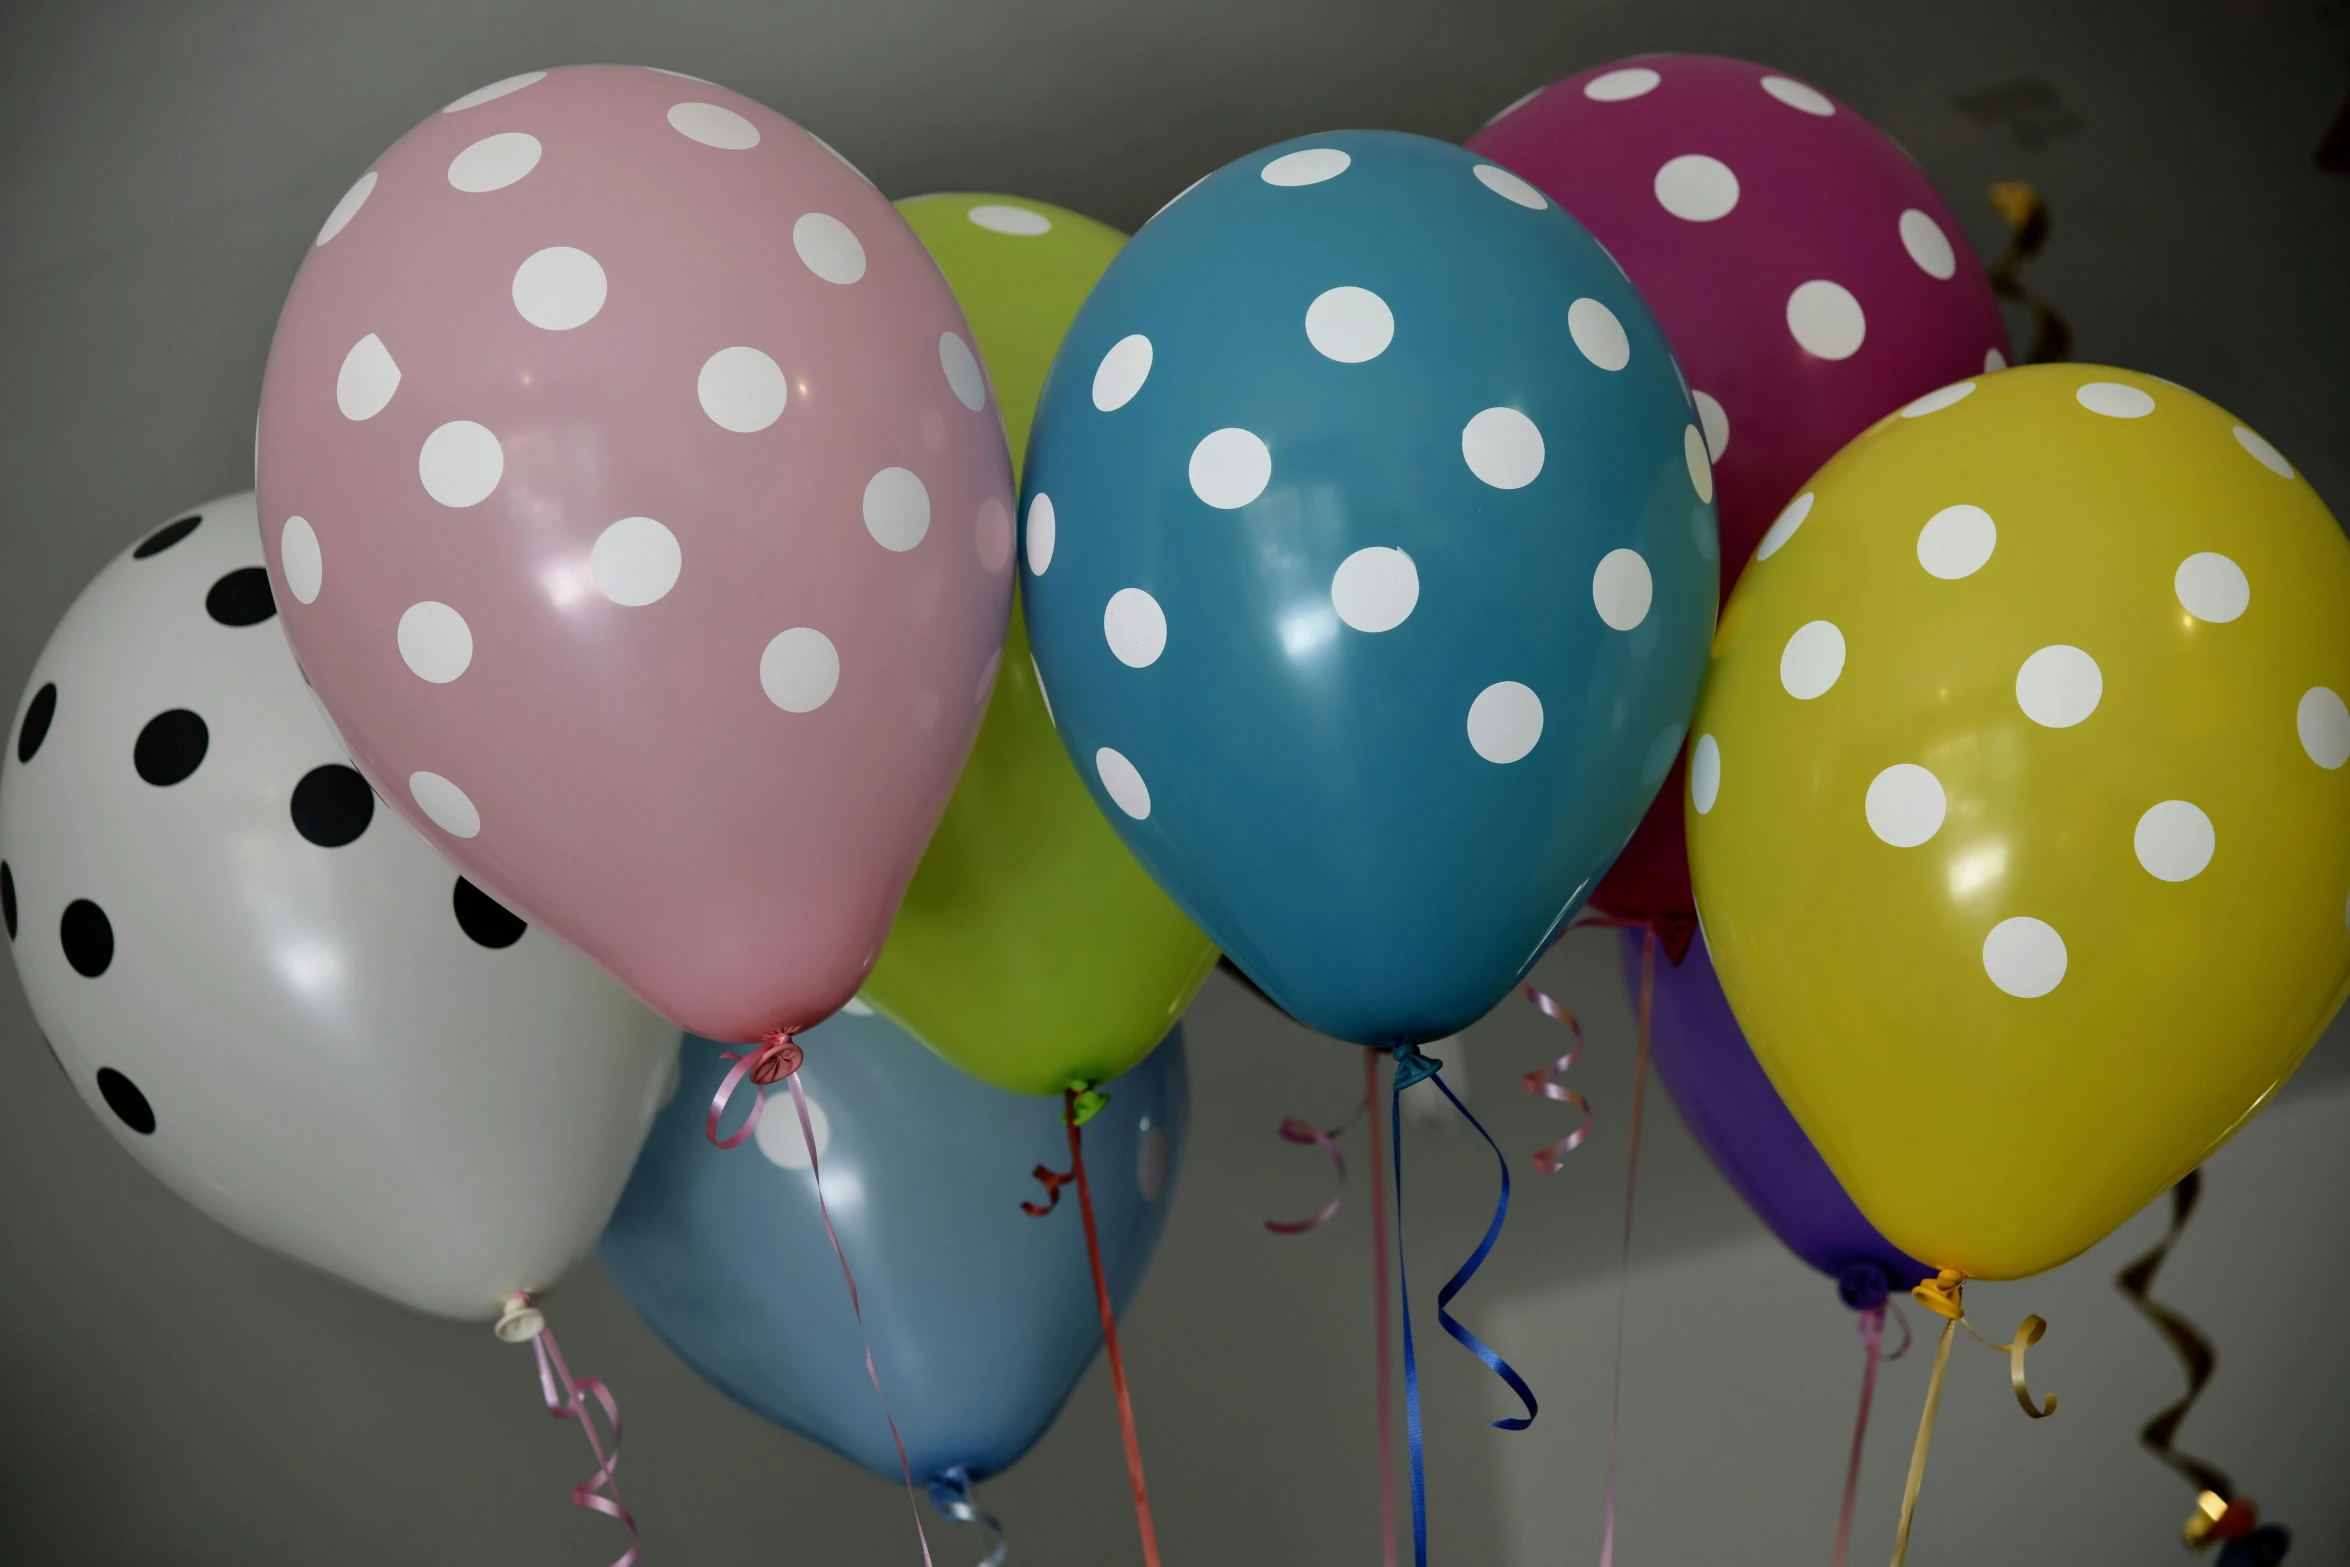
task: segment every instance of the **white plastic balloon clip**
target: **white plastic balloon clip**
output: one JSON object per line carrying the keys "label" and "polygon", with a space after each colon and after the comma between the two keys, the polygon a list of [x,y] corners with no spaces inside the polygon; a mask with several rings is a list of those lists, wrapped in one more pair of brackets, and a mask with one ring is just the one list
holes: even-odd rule
{"label": "white plastic balloon clip", "polygon": [[546,1328],[544,1314],[533,1305],[528,1294],[519,1292],[507,1298],[501,1314],[494,1326],[495,1335],[503,1342],[520,1343],[536,1339]]}

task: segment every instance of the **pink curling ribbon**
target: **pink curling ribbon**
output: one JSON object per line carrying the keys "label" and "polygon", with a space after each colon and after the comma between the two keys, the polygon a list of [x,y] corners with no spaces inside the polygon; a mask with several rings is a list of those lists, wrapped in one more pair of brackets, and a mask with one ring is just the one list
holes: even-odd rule
{"label": "pink curling ribbon", "polygon": [[[573,1378],[551,1328],[531,1306],[531,1295],[524,1291],[513,1298],[498,1326],[503,1338],[511,1322],[525,1330],[532,1344],[547,1412],[556,1419],[578,1419],[597,1466],[593,1477],[571,1488],[572,1503],[610,1516],[628,1529],[632,1543],[612,1567],[637,1567],[640,1544],[637,1524],[620,1500],[615,1474],[621,1439],[621,1419],[615,1396],[598,1377]],[[610,1428],[610,1450],[608,1454],[586,1406],[591,1395],[600,1404]]]}
{"label": "pink curling ribbon", "polygon": [[[764,1111],[764,1088],[795,1075],[803,1063],[805,1054],[788,1029],[768,1033],[754,1051],[726,1052],[721,1058],[736,1063],[722,1081],[711,1102],[706,1119],[706,1138],[720,1149],[734,1149],[753,1135]],[[742,1126],[729,1138],[721,1139],[718,1132],[721,1116],[739,1085],[747,1078],[755,1088],[752,1107]]]}
{"label": "pink curling ribbon", "polygon": [[[1389,1349],[1391,1338],[1389,1297],[1386,1283],[1387,1217],[1385,1189],[1378,1173],[1385,1161],[1378,1114],[1370,1113],[1367,1118],[1371,1146],[1374,1303],[1376,1374],[1378,1488],[1381,1526],[1382,1567],[1396,1567],[1396,1517],[1393,1484],[1391,1371]],[[1378,1066],[1382,1051],[1364,1048],[1366,1106],[1375,1103],[1378,1089]]]}
{"label": "pink curling ribbon", "polygon": [[1865,1367],[1831,1567],[1845,1567],[1865,1439],[1880,1359],[1887,1305],[1882,1302],[1859,1314],[1858,1331],[1865,1353]]}
{"label": "pink curling ribbon", "polygon": [[1555,1081],[1576,1066],[1585,1043],[1579,1021],[1552,998],[1529,983],[1519,987],[1527,1000],[1546,1016],[1570,1030],[1576,1042],[1570,1050],[1548,1066],[1527,1071],[1523,1077],[1524,1091],[1583,1111],[1585,1119],[1580,1128],[1533,1154],[1532,1161],[1538,1172],[1548,1175],[1559,1173],[1564,1157],[1587,1141],[1593,1125],[1592,1107],[1583,1095]]}
{"label": "pink curling ribbon", "polygon": [[1328,1202],[1316,1215],[1300,1221],[1263,1220],[1265,1228],[1274,1234],[1293,1235],[1310,1231],[1334,1218],[1342,1206],[1347,1172],[1344,1156],[1334,1140],[1352,1127],[1355,1121],[1369,1115],[1372,1105],[1372,1091],[1367,1088],[1365,1097],[1345,1121],[1325,1131],[1302,1119],[1294,1117],[1283,1119],[1277,1134],[1285,1141],[1295,1145],[1319,1147],[1332,1161],[1338,1180],[1338,1188]]}
{"label": "pink curling ribbon", "polygon": [[[838,1260],[857,1323],[866,1369],[893,1439],[926,1567],[934,1567],[907,1455],[900,1433],[889,1410],[863,1323],[858,1287],[835,1231],[823,1193],[817,1146],[805,1094],[797,1074],[802,1052],[783,1035],[771,1035],[749,1065],[753,1081],[757,1084],[759,1064],[772,1054],[779,1058],[788,1053],[788,1064],[776,1068],[777,1074],[787,1079],[803,1137],[824,1229]],[[711,1108],[709,1130],[714,1142],[718,1114],[728,1091],[723,1087]],[[759,1116],[757,1107],[732,1143],[720,1143],[721,1148],[733,1146],[749,1135]],[[747,1064],[738,1056],[736,1074],[730,1074],[729,1085]]]}

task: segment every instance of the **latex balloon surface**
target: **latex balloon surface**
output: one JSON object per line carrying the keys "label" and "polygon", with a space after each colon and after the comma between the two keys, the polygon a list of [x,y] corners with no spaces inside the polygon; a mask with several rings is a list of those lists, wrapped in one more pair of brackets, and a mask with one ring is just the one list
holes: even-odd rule
{"label": "latex balloon surface", "polygon": [[[917,1480],[1001,1473],[1047,1430],[1103,1341],[1074,1189],[1041,1218],[1021,1208],[1046,1196],[1031,1169],[1069,1167],[1061,1103],[1001,1091],[956,1071],[887,1019],[851,1008],[814,1033],[802,1075],[832,1219],[858,1282],[875,1364]],[[707,1142],[703,1117],[726,1067],[715,1045],[687,1038],[678,1095],[661,1114],[598,1256],[644,1322],[707,1381],[752,1410],[895,1483],[899,1461],[868,1376],[842,1278],[821,1224],[802,1131],[786,1089],[773,1089],[753,1141],[728,1152]],[[1134,1071],[1106,1086],[1110,1102],[1082,1131],[1111,1297],[1122,1311],[1146,1273],[1175,1193],[1188,1121],[1188,1089],[1181,1035],[1173,1034]]]}
{"label": "latex balloon surface", "polygon": [[1000,654],[1012,583],[1009,468],[969,328],[919,242],[876,190],[811,134],[737,93],[659,71],[599,66],[528,73],[463,97],[395,143],[327,218],[281,315],[264,385],[258,459],[265,539],[293,644],[364,771],[429,840],[499,896],[596,959],[668,1016],[710,1037],[741,1039],[815,1023],[853,994],[869,967],[975,735]]}
{"label": "latex balloon surface", "polygon": [[1141,862],[1251,978],[1300,1021],[1341,1039],[1384,1046],[1446,1036],[1484,1014],[1541,952],[1631,831],[1678,750],[1716,603],[1712,479],[1695,416],[1661,332],[1623,275],[1580,226],[1522,180],[1456,147],[1390,132],[1337,132],[1265,149],[1212,174],[1153,219],[1109,268],[1062,346],[1039,413],[1025,474],[1023,589],[1046,696],[1080,772]]}
{"label": "latex balloon surface", "polygon": [[415,1308],[456,1317],[495,1315],[507,1294],[548,1286],[596,1239],[647,1129],[678,1033],[591,964],[480,893],[375,799],[311,696],[280,632],[250,494],[221,499],[164,526],[108,565],[71,607],[37,660],[0,769],[0,907],[16,968],[43,1031],[75,1089],[120,1143],[176,1193],[246,1237]]}
{"label": "latex balloon surface", "polygon": [[1927,1263],[1993,1279],[2033,1274],[2083,1251],[2221,1145],[2296,1066],[2350,986],[2350,709],[2350,546],[2320,500],[2271,444],[2206,400],[2150,375],[2068,364],[2019,369],[1938,390],[1884,421],[1826,467],[1771,528],[1725,613],[1692,747],[1688,817],[1700,910],[1723,984],[1757,1056],[1842,1184],[1887,1238]]}
{"label": "latex balloon surface", "polygon": [[[1678,964],[1658,952],[1654,967],[1650,1060],[1693,1137],[1733,1188],[1782,1243],[1806,1263],[1837,1280],[1846,1304],[1864,1310],[1892,1291],[1902,1291],[1935,1273],[1887,1242],[1860,1213],[1781,1100],[1747,1045],[1702,940],[1693,940]],[[1620,932],[1626,977],[1636,997],[1642,980],[1644,930]]]}
{"label": "latex balloon surface", "polygon": [[[1002,1089],[1056,1095],[1073,1080],[1094,1083],[1119,1075],[1149,1051],[1183,1010],[1215,961],[1216,951],[1134,860],[1095,804],[1053,730],[1016,606],[981,734],[905,899],[864,994],[952,1062]],[[1009,196],[959,194],[913,198],[899,207],[939,263],[969,319],[1018,463],[1054,351],[1087,293],[1125,240],[1116,231],[1065,209]]]}
{"label": "latex balloon surface", "polygon": [[[1934,388],[2005,365],[2006,336],[1983,269],[1925,171],[1882,131],[1817,87],[1751,62],[1702,55],[1652,54],[1580,72],[1514,104],[1470,140],[1469,147],[1523,175],[1577,217],[1623,266],[1656,315],[1690,383],[1715,467],[1725,593],[1773,518],[1810,475],[1875,420]],[[1685,913],[1692,907],[1677,774],[1595,893],[1594,904],[1627,917]]]}

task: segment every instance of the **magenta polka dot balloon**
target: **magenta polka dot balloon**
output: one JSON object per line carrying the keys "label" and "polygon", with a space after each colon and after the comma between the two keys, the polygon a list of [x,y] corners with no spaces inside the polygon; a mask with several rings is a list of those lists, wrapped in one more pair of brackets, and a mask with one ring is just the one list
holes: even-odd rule
{"label": "magenta polka dot balloon", "polygon": [[[1656,314],[1688,379],[1714,465],[1724,597],[1772,522],[1830,456],[1880,418],[1935,388],[2006,366],[2006,337],[1983,268],[1924,171],[1887,135],[1815,86],[1761,65],[1713,56],[1657,54],[1600,66],[1528,95],[1489,123],[1467,145],[1532,181],[1581,221],[1624,269]],[[1654,915],[1691,909],[1677,771],[1592,901],[1622,915]]]}
{"label": "magenta polka dot balloon", "polygon": [[601,66],[526,73],[462,96],[397,142],[328,214],[292,287],[268,360],[255,458],[271,585],[304,669],[375,790],[498,900],[584,950],[684,1028],[727,1041],[813,1025],[854,995],[972,743],[1009,611],[1010,468],[996,409],[953,378],[971,359],[972,332],[923,248],[879,191],[816,137],[749,98],[667,71]]}

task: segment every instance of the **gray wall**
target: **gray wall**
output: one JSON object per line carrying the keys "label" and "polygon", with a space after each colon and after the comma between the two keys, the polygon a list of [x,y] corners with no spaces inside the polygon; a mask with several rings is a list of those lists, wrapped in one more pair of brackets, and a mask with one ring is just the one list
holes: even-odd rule
{"label": "gray wall", "polygon": [[[70,596],[110,553],[186,504],[248,484],[253,402],[276,304],[321,216],[362,166],[413,121],[468,87],[537,65],[609,58],[719,78],[805,121],[897,194],[956,187],[1030,194],[1131,227],[1200,172],[1266,141],[1333,125],[1388,125],[1455,139],[1535,83],[1638,49],[1702,48],[1774,61],[1876,117],[1926,164],[1986,252],[2001,239],[1983,187],[2020,174],[2047,191],[2059,229],[2033,281],[2072,315],[2079,353],[2191,384],[2262,428],[2339,508],[2350,502],[2350,182],[2314,172],[2308,156],[2349,86],[2350,10],[2277,0],[2201,6],[2000,0],[1937,8],[1680,0],[1205,0],[1183,7],[1118,0],[876,0],[845,7],[720,0],[422,0],[396,5],[10,3],[0,22],[0,688],[14,693]],[[179,1205],[114,1147],[54,1070],[14,985],[0,989],[0,1558],[37,1562],[582,1564],[610,1560],[616,1531],[565,1502],[585,1466],[577,1435],[539,1415],[527,1356],[478,1329],[422,1319],[262,1254]],[[1318,1161],[1272,1138],[1281,1115],[1343,1111],[1358,1063],[1217,979],[1193,1009],[1196,1143],[1159,1266],[1129,1318],[1133,1378],[1168,1561],[1361,1562],[1374,1550],[1364,1213],[1287,1241],[1257,1223],[1321,1201]],[[1759,1232],[1657,1099],[1642,1173],[1619,1547],[1625,1561],[1816,1562],[1827,1553],[1859,1365],[1844,1312]],[[1588,1020],[1599,1139],[1555,1180],[1530,1177],[1521,1153],[1556,1133],[1557,1112],[1515,1092],[1515,1076],[1556,1048],[1551,1026],[1513,1006],[1477,1028],[1466,1050],[1478,1102],[1518,1162],[1520,1206],[1464,1314],[1535,1375],[1546,1413],[1524,1437],[1490,1432],[1490,1378],[1441,1338],[1427,1356],[1435,1545],[1448,1561],[1550,1562],[1594,1556],[1630,1060],[1629,1010],[1606,937],[1583,935],[1541,973]],[[2213,1163],[2208,1210],[2165,1283],[2220,1339],[2222,1378],[2187,1434],[2302,1536],[2297,1561],[2350,1558],[2340,1300],[2350,1044],[2337,1027],[2280,1103]],[[2165,1353],[2110,1294],[2111,1270],[2160,1223],[2145,1215],[2102,1250],[2046,1279],[1984,1292],[1984,1317],[2051,1316],[2035,1376],[2066,1395],[2057,1418],[2025,1428],[1990,1357],[1962,1350],[1912,1560],[2092,1564],[2167,1561],[2186,1495],[2129,1437],[2176,1385]],[[629,1417],[625,1481],[655,1564],[910,1559],[902,1495],[736,1410],[664,1354],[590,1265],[553,1302],[571,1359],[614,1382]],[[1028,1563],[1134,1560],[1108,1391],[1097,1371],[1039,1450],[987,1492]],[[1411,1240],[1427,1281],[1472,1244],[1490,1194],[1491,1158],[1467,1136],[1434,1129],[1416,1138]],[[1883,1381],[1856,1560],[1882,1550],[1924,1373],[1916,1352]],[[942,1562],[976,1553],[947,1526]]]}

